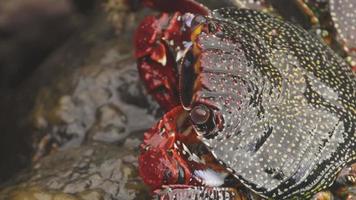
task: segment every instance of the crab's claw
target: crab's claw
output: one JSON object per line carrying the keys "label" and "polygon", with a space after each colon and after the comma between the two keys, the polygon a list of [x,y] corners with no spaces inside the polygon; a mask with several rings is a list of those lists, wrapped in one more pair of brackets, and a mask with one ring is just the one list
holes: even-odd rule
{"label": "crab's claw", "polygon": [[177,47],[182,43],[182,35],[180,31],[179,13],[174,14],[172,17],[165,13],[157,17],[149,16],[144,19],[137,29],[135,35],[135,54],[140,75],[148,91],[155,99],[159,103],[161,107],[167,111],[178,105],[179,100],[178,95],[178,74],[177,65],[174,54],[171,48],[174,46]]}
{"label": "crab's claw", "polygon": [[144,137],[144,141],[141,147],[141,154],[139,157],[139,173],[145,183],[153,189],[157,189],[163,185],[180,184],[188,184],[191,179],[191,172],[189,167],[187,161],[183,159],[175,147],[175,143],[179,135],[177,127],[178,127],[177,123],[183,123],[179,118],[184,119],[184,111],[180,105],[169,112],[152,128],[145,133]]}
{"label": "crab's claw", "polygon": [[198,3],[192,0],[141,0],[142,5],[166,12],[170,12],[172,14],[164,13],[158,16],[149,16],[144,19],[136,30],[134,38],[135,56],[137,58],[138,68],[142,80],[143,80],[148,91],[155,99],[159,103],[161,107],[167,111],[178,105],[179,101],[178,88],[178,75],[177,62],[182,54],[182,50],[185,49],[185,41],[188,41],[190,36],[183,28],[183,24],[182,15],[187,12],[202,15],[209,15],[210,10]]}

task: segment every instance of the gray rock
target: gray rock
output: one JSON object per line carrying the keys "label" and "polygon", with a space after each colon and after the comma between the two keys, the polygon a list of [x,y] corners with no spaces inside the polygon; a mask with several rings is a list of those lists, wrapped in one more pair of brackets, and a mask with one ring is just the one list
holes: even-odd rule
{"label": "gray rock", "polygon": [[0,192],[0,199],[22,200],[25,195],[29,200],[40,200],[67,199],[80,200],[89,199],[118,200],[143,199],[149,196],[147,188],[145,187],[138,176],[137,167],[137,151],[128,149],[124,145],[120,147],[105,144],[91,143],[80,147],[54,153],[44,158],[35,165],[29,172],[25,172],[19,175],[17,180],[13,182],[10,186],[3,188]]}

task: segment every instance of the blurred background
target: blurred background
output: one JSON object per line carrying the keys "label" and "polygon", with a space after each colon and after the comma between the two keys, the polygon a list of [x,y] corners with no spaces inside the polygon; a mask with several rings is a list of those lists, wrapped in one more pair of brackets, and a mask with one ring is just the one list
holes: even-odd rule
{"label": "blurred background", "polygon": [[93,16],[94,9],[97,3],[93,0],[86,1],[68,0],[55,1],[55,0],[4,0],[0,2],[0,89],[1,93],[0,104],[1,108],[0,117],[1,128],[0,151],[0,181],[3,181],[10,177],[14,172],[28,164],[32,150],[32,132],[31,127],[23,126],[25,124],[33,105],[38,91],[38,87],[28,85],[29,82],[38,82],[39,86],[44,86],[51,81],[51,72],[47,73],[48,77],[37,77],[41,80],[33,81],[30,80],[46,59],[63,45],[72,36],[77,33],[89,23],[89,18]]}

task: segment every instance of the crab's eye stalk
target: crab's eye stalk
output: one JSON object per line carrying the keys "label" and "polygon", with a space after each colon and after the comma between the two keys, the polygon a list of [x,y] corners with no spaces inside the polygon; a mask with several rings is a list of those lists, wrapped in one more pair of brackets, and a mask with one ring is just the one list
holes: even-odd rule
{"label": "crab's eye stalk", "polygon": [[195,105],[190,112],[190,118],[192,122],[194,125],[195,129],[206,137],[209,137],[216,126],[214,119],[214,114],[212,110],[205,105]]}
{"label": "crab's eye stalk", "polygon": [[203,125],[207,123],[210,117],[211,113],[210,109],[207,106],[203,105],[199,105],[197,106],[196,106],[191,110],[190,115],[192,122],[197,125]]}

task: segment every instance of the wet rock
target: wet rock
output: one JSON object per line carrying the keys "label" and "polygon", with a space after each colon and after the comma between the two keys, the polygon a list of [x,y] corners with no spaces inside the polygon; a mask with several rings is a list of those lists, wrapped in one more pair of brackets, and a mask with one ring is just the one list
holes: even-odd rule
{"label": "wet rock", "polygon": [[94,131],[94,134],[93,139],[98,141],[109,142],[119,141],[124,138],[128,135],[128,133],[126,129],[126,124],[128,123],[126,115],[116,106],[114,105],[104,105],[98,109],[97,120],[98,118],[97,130]]}
{"label": "wet rock", "polygon": [[11,185],[0,190],[0,199],[17,200],[52,200],[56,199],[71,200],[116,200],[145,199],[149,196],[147,188],[143,184],[138,176],[137,167],[137,146],[131,149],[127,148],[123,145],[119,147],[113,145],[109,145],[96,143],[91,143],[80,147],[58,152],[46,157],[33,166],[31,170],[18,176],[17,180],[12,182]]}
{"label": "wet rock", "polygon": [[[82,28],[81,32],[74,35],[60,48],[51,54],[17,89],[5,95],[0,98],[0,127],[1,131],[0,138],[0,183],[6,180],[16,171],[29,165],[32,160],[38,160],[49,153],[78,146],[93,140],[112,143],[122,143],[129,134],[142,135],[142,131],[147,128],[153,123],[158,107],[147,96],[138,80],[135,61],[132,56],[131,37],[132,29],[118,35],[115,29],[107,20],[107,14],[99,11],[86,26]],[[126,21],[133,27],[138,21]],[[126,91],[124,87],[131,87]]]}
{"label": "wet rock", "polygon": [[109,24],[103,25],[103,21],[98,20],[96,25],[93,25],[92,29],[86,32],[55,55],[44,65],[49,66],[58,65],[58,57],[62,59],[63,54],[77,54],[78,49],[83,50],[78,57],[65,57],[60,63],[68,64],[62,67],[61,72],[50,83],[39,86],[39,93],[35,96],[36,101],[31,113],[31,124],[34,129],[36,152],[34,159],[36,160],[56,148],[65,149],[75,147],[92,140],[110,143],[120,143],[130,134],[140,133],[139,135],[153,124],[158,114],[158,107],[144,91],[137,72],[135,60],[131,56],[131,38],[121,35],[119,40],[115,34],[114,29]]}
{"label": "wet rock", "polygon": [[[139,82],[134,60],[129,59],[119,60],[114,59],[112,65],[108,65],[104,66],[100,65],[89,66],[79,70],[73,77],[67,77],[63,80],[72,79],[74,84],[69,86],[73,91],[69,92],[54,90],[50,87],[41,91],[46,95],[39,95],[34,110],[33,120],[37,129],[37,133],[45,133],[40,140],[50,141],[51,145],[55,144],[63,149],[80,145],[85,142],[93,140],[111,143],[119,143],[131,133],[141,133],[148,128],[154,123],[157,107],[142,90],[142,86]],[[46,99],[52,99],[55,101],[46,101]],[[55,95],[57,98],[50,97]]]}

